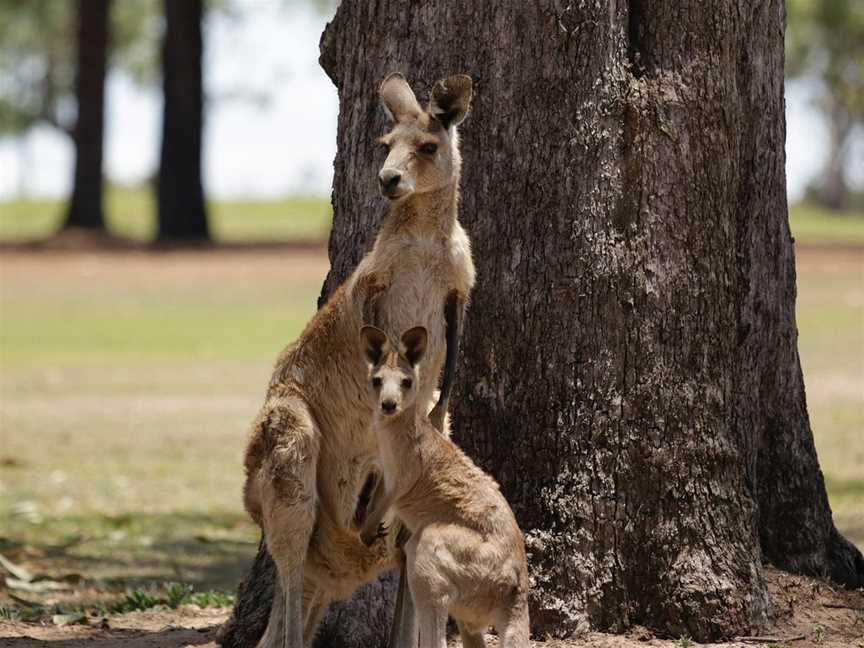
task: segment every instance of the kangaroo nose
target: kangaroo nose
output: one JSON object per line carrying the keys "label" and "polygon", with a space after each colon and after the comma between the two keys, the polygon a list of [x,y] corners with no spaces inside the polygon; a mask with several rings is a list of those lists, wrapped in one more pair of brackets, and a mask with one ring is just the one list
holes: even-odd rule
{"label": "kangaroo nose", "polygon": [[388,414],[392,414],[396,409],[397,405],[395,401],[389,400],[384,400],[381,405],[383,411]]}
{"label": "kangaroo nose", "polygon": [[379,175],[379,181],[382,193],[387,196],[393,195],[397,188],[401,179],[401,174],[397,171],[390,169],[383,169]]}

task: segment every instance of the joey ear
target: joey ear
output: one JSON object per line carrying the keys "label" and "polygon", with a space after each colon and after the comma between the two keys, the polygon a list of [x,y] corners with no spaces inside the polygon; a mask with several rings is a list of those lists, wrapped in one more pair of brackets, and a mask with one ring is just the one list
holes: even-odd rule
{"label": "joey ear", "polygon": [[457,74],[440,80],[434,85],[429,105],[428,112],[437,119],[447,129],[458,124],[463,121],[469,110],[472,96],[472,78],[463,74]]}
{"label": "joey ear", "polygon": [[422,110],[413,91],[408,84],[404,76],[399,73],[391,73],[382,82],[379,88],[379,94],[388,117],[393,122],[398,122],[419,116]]}
{"label": "joey ear", "polygon": [[418,326],[405,331],[400,339],[404,348],[404,354],[413,367],[417,365],[424,356],[427,346],[428,335],[426,330],[423,326]]}
{"label": "joey ear", "polygon": [[364,356],[369,363],[375,367],[380,361],[387,343],[387,336],[382,330],[374,326],[367,325],[362,327],[360,332]]}

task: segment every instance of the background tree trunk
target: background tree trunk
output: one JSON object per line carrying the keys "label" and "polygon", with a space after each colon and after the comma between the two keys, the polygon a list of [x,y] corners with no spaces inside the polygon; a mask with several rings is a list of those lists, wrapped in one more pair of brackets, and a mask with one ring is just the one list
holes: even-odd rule
{"label": "background tree trunk", "polygon": [[[762,556],[789,569],[860,584],[864,571],[860,554],[834,530],[807,418],[796,340],[794,252],[787,221],[784,167],[783,60],[783,2],[722,1],[709,6],[657,0],[584,4],[436,0],[420,4],[344,1],[322,38],[322,64],[339,89],[340,105],[330,257],[332,264],[322,298],[343,280],[369,247],[386,208],[375,189],[375,172],[382,159],[373,140],[386,126],[374,92],[386,72],[403,71],[421,96],[441,76],[466,71],[475,81],[475,104],[461,131],[465,171],[460,216],[473,240],[479,278],[468,316],[453,408],[454,435],[471,456],[498,478],[526,534],[533,581],[532,624],[536,633],[567,634],[586,624],[614,631],[638,622],[669,636],[689,635],[700,640],[743,634],[764,619],[769,605],[761,573]],[[328,646],[379,646],[388,610],[373,593],[361,592],[324,624]],[[270,601],[248,588],[244,593],[266,608]],[[260,571],[247,582],[267,581]]]}
{"label": "background tree trunk", "polygon": [[164,1],[166,28],[163,46],[163,69],[164,109],[162,143],[158,184],[158,240],[208,240],[209,235],[201,176],[202,132],[203,125],[202,38],[202,0]]}
{"label": "background tree trunk", "polygon": [[817,203],[835,211],[840,211],[848,207],[849,192],[846,176],[848,145],[848,141],[854,125],[850,112],[837,100],[829,100],[830,108],[826,111],[828,120],[829,134],[828,142],[829,146],[828,155],[821,174],[814,188],[809,192],[811,197],[815,199]]}
{"label": "background tree trunk", "polygon": [[103,142],[105,85],[108,39],[109,0],[80,0],[77,4],[78,25],[77,38],[78,55],[76,75],[77,119],[73,135],[76,155],[73,191],[63,228],[77,227],[95,230],[105,230],[105,221],[103,211]]}

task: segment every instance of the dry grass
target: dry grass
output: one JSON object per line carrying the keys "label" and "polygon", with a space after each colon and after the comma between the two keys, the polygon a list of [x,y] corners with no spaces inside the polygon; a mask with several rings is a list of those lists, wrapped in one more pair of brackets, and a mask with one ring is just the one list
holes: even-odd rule
{"label": "dry grass", "polygon": [[799,346],[812,428],[836,523],[842,532],[860,547],[864,547],[864,444],[861,439],[864,428],[864,250],[851,248],[808,250],[799,250],[797,259],[798,287],[797,319],[799,327]]}
{"label": "dry grass", "polygon": [[190,582],[200,589],[232,590],[255,547],[257,531],[243,513],[241,503],[241,454],[248,424],[260,405],[275,353],[298,333],[312,312],[328,264],[323,253],[271,251],[254,253],[81,254],[77,253],[10,254],[2,258],[0,377],[0,552],[52,574],[79,572],[109,592],[165,580]]}

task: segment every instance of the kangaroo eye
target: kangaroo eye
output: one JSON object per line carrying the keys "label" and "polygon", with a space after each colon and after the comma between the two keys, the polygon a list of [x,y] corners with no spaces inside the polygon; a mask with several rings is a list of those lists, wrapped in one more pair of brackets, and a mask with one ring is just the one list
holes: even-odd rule
{"label": "kangaroo eye", "polygon": [[419,149],[420,152],[426,155],[432,155],[436,153],[438,146],[433,143],[429,143],[422,145]]}
{"label": "kangaroo eye", "polygon": [[377,387],[381,387],[382,383],[382,379],[380,377],[376,376],[372,378],[372,385],[377,388]]}
{"label": "kangaroo eye", "polygon": [[402,380],[402,387],[406,389],[410,389],[411,388],[413,383],[411,379],[407,378]]}

